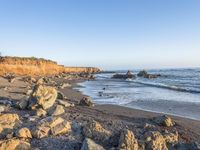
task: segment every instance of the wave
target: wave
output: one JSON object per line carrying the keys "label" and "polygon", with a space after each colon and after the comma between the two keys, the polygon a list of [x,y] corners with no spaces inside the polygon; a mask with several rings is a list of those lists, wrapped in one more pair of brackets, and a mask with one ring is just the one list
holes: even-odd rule
{"label": "wave", "polygon": [[157,83],[149,82],[142,81],[130,80],[126,80],[132,82],[139,84],[141,84],[153,87],[161,88],[173,90],[182,92],[195,93],[200,93],[200,90],[196,90],[192,89],[183,88],[171,85],[169,85],[161,83]]}

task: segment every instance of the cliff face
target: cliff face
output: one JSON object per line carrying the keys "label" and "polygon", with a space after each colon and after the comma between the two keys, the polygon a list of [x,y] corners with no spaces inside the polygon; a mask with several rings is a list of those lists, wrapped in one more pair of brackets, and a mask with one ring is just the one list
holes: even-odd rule
{"label": "cliff face", "polygon": [[49,60],[33,58],[12,57],[11,57],[0,57],[0,75],[4,75],[8,73],[13,73],[17,75],[28,75],[32,76],[47,75],[53,75],[61,73],[95,73],[100,71],[101,70],[97,68],[87,67],[66,67],[62,65],[58,65],[56,62]]}

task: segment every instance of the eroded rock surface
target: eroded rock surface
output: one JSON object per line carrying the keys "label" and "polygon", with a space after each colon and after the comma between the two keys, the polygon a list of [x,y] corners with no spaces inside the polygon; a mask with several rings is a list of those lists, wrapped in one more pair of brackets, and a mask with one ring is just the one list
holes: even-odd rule
{"label": "eroded rock surface", "polygon": [[136,138],[135,137],[135,136],[132,131],[131,131],[127,129],[126,129],[122,131],[120,136],[119,145],[119,149],[122,150],[138,150],[138,143]]}
{"label": "eroded rock surface", "polygon": [[29,105],[28,107],[32,109],[40,108],[47,109],[53,106],[54,103],[57,97],[57,92],[55,88],[47,86],[41,85],[36,85],[34,88],[33,92],[30,98],[29,99]]}

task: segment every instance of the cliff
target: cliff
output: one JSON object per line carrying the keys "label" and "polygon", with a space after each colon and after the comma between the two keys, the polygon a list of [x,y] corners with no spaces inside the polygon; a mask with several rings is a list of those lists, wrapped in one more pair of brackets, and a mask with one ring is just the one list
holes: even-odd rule
{"label": "cliff", "polygon": [[13,73],[17,75],[29,75],[33,76],[46,75],[53,75],[61,73],[95,73],[100,71],[100,69],[91,67],[66,67],[62,65],[58,65],[57,63],[53,61],[40,58],[36,58],[32,57],[28,58],[24,57],[0,57],[0,75],[4,75],[8,73]]}

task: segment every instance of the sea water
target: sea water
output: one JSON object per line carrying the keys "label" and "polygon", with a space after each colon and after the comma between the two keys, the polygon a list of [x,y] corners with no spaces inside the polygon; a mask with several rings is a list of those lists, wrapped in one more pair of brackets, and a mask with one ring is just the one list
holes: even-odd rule
{"label": "sea water", "polygon": [[[123,79],[112,79],[113,73],[102,73],[96,75],[96,80],[92,81],[87,81],[80,84],[82,86],[78,89],[83,92],[83,93],[92,97],[95,103],[100,104],[111,104],[124,106],[143,110],[155,112],[166,113],[193,119],[200,120],[200,69],[190,69],[174,69],[152,70],[148,70],[148,73],[155,74],[161,74],[161,77],[153,79],[149,79],[138,77],[135,79],[121,80]],[[133,74],[137,74],[140,70],[132,70]],[[117,73],[126,73],[126,71],[114,71]]]}

